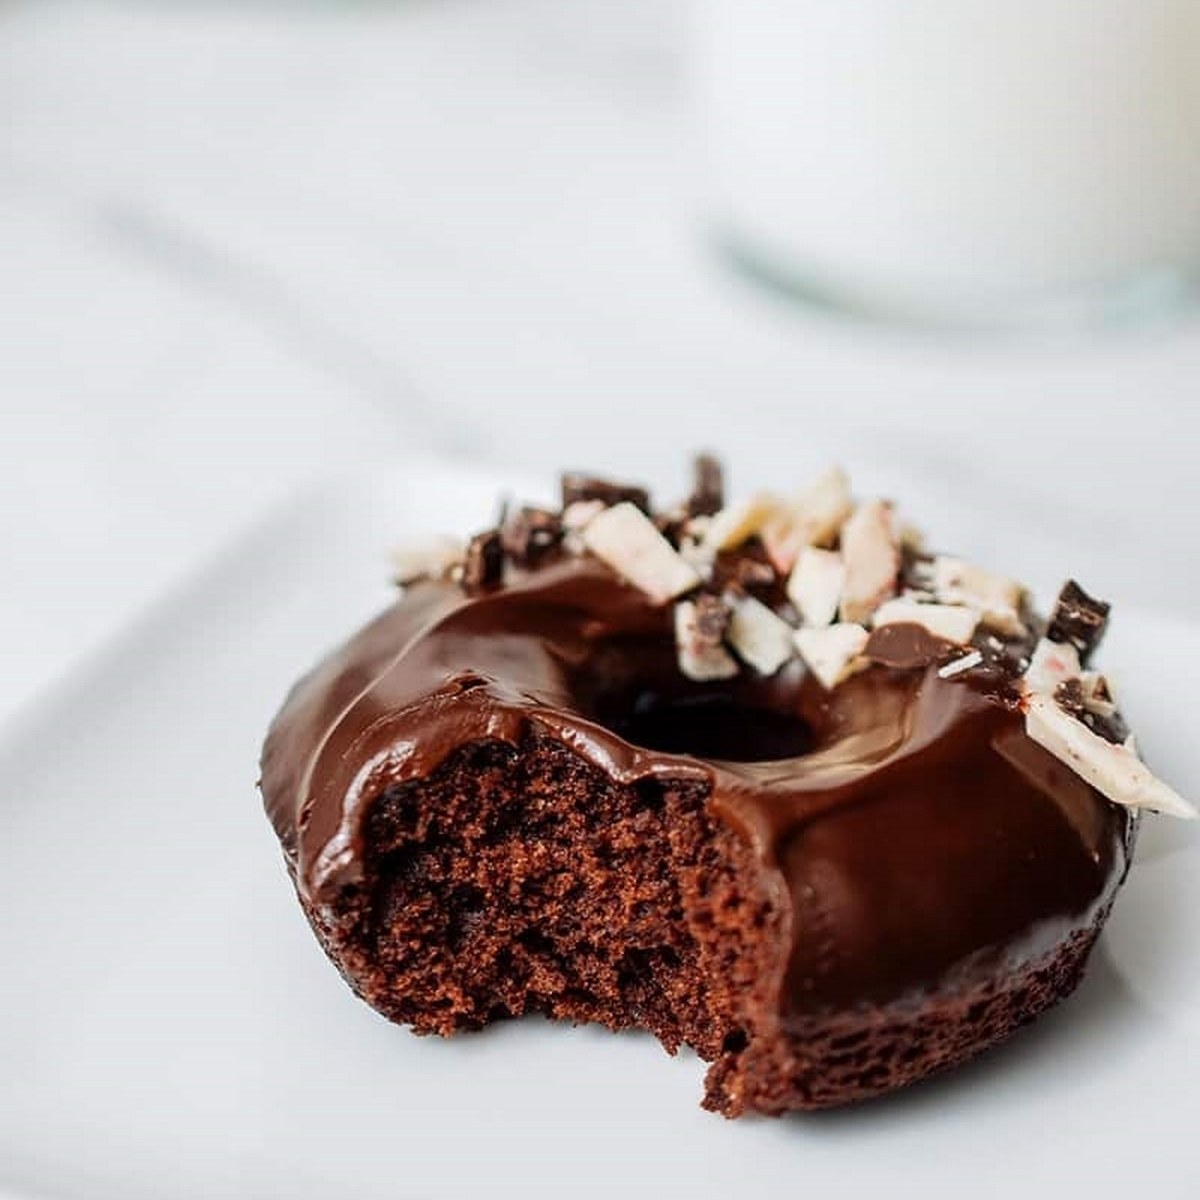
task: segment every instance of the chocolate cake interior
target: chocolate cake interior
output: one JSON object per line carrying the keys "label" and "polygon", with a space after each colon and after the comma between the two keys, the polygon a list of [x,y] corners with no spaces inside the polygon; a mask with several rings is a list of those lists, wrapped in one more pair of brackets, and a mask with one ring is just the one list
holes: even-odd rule
{"label": "chocolate cake interior", "polygon": [[706,785],[662,778],[618,784],[552,739],[530,735],[518,746],[499,741],[476,742],[457,751],[428,780],[392,787],[372,805],[365,829],[365,879],[344,917],[356,925],[351,979],[372,1005],[421,1031],[445,1034],[532,1011],[569,1020],[650,1029],[671,1052],[686,1042],[707,1059],[739,1055],[781,974],[779,924],[783,917],[774,898],[747,891],[747,881],[758,877],[744,844],[705,812]]}

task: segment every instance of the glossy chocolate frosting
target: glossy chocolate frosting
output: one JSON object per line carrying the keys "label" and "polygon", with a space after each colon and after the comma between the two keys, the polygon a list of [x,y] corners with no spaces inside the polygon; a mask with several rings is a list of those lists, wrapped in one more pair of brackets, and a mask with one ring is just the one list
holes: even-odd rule
{"label": "glossy chocolate frosting", "polygon": [[[826,693],[797,660],[766,681],[749,673],[715,685],[687,682],[676,669],[669,615],[592,558],[566,558],[536,570],[512,575],[503,588],[471,596],[449,582],[420,582],[297,686],[272,728],[264,753],[262,786],[268,810],[306,901],[320,911],[360,875],[363,812],[387,787],[428,774],[459,746],[482,738],[517,742],[530,730],[553,737],[621,782],[652,776],[706,782],[712,812],[750,841],[783,911],[791,911],[789,965],[778,1002],[782,1017],[895,999],[1006,963],[1026,962],[1092,922],[1114,893],[1127,865],[1130,819],[1026,737],[1015,703],[992,677],[940,679],[935,665],[873,666]],[[893,643],[891,661],[910,662],[902,647]]]}

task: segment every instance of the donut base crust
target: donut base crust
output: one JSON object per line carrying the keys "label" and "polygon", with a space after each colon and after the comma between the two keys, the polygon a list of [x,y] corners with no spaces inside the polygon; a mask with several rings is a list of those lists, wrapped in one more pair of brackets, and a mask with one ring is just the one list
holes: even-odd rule
{"label": "donut base crust", "polygon": [[554,739],[528,733],[518,745],[488,740],[462,746],[429,776],[390,788],[371,802],[361,829],[361,876],[318,904],[300,900],[321,943],[355,992],[383,1015],[422,1034],[450,1035],[528,1013],[653,1033],[670,1053],[687,1044],[710,1063],[703,1106],[728,1117],[827,1108],[875,1097],[966,1061],[1010,1035],[1075,989],[1108,910],[1033,963],[973,973],[953,986],[896,1002],[810,1016],[780,1017],[778,999],[790,937],[786,895],[746,841],[707,811],[708,787],[692,781],[652,779],[620,784]]}

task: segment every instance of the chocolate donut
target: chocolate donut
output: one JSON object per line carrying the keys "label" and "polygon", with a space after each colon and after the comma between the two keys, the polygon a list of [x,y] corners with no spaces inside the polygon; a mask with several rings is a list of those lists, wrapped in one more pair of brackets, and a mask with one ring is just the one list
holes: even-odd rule
{"label": "chocolate donut", "polygon": [[521,509],[430,574],[409,570],[403,597],[296,686],[271,728],[263,754],[261,789],[303,908],[323,946],[356,992],[381,1013],[422,1033],[450,1034],[525,1013],[650,1030],[670,1052],[685,1043],[711,1063],[704,1106],[729,1116],[825,1107],[876,1096],[977,1055],[1073,991],[1128,868],[1140,806],[1183,812],[1188,807],[1138,762],[1103,677],[1086,667],[1108,611],[1071,584],[1046,627],[1029,608],[1023,588],[954,559],[927,556],[898,533],[890,505],[852,505],[843,475],[832,472],[796,501],[765,497],[725,507],[710,459],[688,504],[653,517],[644,491],[568,476],[563,512]]}

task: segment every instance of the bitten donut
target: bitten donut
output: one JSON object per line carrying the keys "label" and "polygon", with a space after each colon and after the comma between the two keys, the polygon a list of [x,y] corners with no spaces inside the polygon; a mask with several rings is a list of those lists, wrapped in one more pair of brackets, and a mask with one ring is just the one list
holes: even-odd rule
{"label": "bitten donut", "polygon": [[525,1013],[650,1030],[670,1052],[685,1043],[710,1062],[704,1106],[728,1116],[827,1107],[873,1097],[974,1057],[1073,991],[1129,865],[1140,808],[1190,815],[1191,808],[1141,764],[1106,680],[1090,663],[1109,610],[1070,583],[1044,622],[1018,583],[953,557],[930,554],[883,500],[855,501],[842,471],[827,472],[796,498],[764,494],[727,506],[717,463],[702,457],[692,495],[680,506],[655,512],[644,489],[566,475],[561,509],[518,508],[453,555],[403,563],[401,599],[297,684],[271,728],[263,753],[261,788],[301,903],[320,941],[353,989],[377,1011],[422,1033],[450,1034]]}

